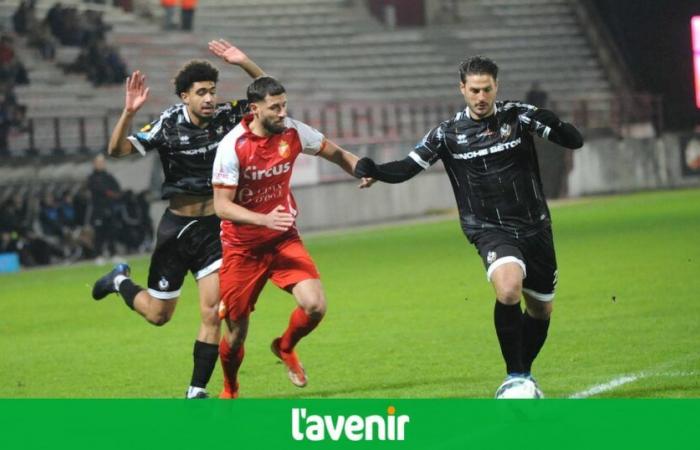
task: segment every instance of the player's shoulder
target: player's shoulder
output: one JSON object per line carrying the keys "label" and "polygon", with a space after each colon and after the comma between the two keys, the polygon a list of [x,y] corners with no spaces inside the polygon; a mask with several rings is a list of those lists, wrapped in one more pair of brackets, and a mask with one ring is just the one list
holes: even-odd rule
{"label": "player's shoulder", "polygon": [[217,104],[215,115],[241,114],[247,111],[248,107],[248,103],[247,100],[233,100]]}
{"label": "player's shoulder", "polygon": [[178,103],[170,106],[161,112],[160,119],[164,121],[169,120],[173,120],[179,122],[181,117],[184,121],[185,115],[185,110],[186,106],[182,103]]}
{"label": "player's shoulder", "polygon": [[440,122],[434,129],[437,132],[444,133],[454,129],[461,123],[470,119],[466,109],[457,112],[448,118]]}
{"label": "player's shoulder", "polygon": [[229,146],[232,147],[237,146],[240,138],[244,136],[246,132],[246,130],[243,124],[239,122],[236,126],[234,126],[231,130],[227,132],[221,140],[218,147],[220,148]]}
{"label": "player's shoulder", "polygon": [[533,111],[537,109],[535,106],[521,101],[513,100],[504,100],[506,101],[496,102],[497,111],[505,113],[509,112],[514,111],[521,113],[529,111]]}

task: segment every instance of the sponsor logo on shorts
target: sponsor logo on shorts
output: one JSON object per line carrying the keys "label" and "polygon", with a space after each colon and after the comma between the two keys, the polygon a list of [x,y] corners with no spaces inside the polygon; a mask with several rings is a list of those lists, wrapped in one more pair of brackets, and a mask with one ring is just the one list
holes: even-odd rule
{"label": "sponsor logo on shorts", "polygon": [[160,290],[163,291],[167,290],[169,287],[169,283],[167,279],[163,276],[160,280],[158,284]]}
{"label": "sponsor logo on shorts", "polygon": [[498,257],[496,252],[494,251],[490,251],[487,255],[487,262],[488,264],[492,264],[497,258]]}

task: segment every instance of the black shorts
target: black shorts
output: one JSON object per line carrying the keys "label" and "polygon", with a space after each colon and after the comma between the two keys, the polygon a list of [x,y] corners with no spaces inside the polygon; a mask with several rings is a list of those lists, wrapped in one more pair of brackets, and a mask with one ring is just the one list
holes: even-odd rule
{"label": "black shorts", "polygon": [[158,226],[156,246],[151,258],[148,281],[148,291],[151,296],[163,300],[169,300],[179,297],[184,278],[188,270],[193,274],[196,281],[218,270],[221,265],[220,220],[216,215],[193,217],[178,216],[166,209]]}
{"label": "black shorts", "polygon": [[493,270],[505,263],[514,262],[520,265],[524,272],[523,291],[527,294],[541,301],[553,301],[557,279],[557,266],[551,226],[546,226],[534,234],[517,238],[505,232],[498,230],[481,230],[470,238],[477,248],[487,271],[487,277],[490,282]]}

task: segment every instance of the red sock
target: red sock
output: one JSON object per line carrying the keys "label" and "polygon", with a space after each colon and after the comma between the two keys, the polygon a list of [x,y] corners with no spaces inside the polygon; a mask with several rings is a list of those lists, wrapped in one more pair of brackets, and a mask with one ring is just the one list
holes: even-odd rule
{"label": "red sock", "polygon": [[321,318],[316,319],[306,314],[301,307],[297,307],[291,314],[288,327],[282,336],[280,342],[280,350],[287,352],[291,352],[300,339],[309,334],[320,322]]}
{"label": "red sock", "polygon": [[233,394],[237,394],[238,389],[237,374],[243,359],[245,352],[243,343],[241,344],[237,351],[233,352],[226,339],[221,339],[219,346],[219,354],[224,376],[224,393]]}

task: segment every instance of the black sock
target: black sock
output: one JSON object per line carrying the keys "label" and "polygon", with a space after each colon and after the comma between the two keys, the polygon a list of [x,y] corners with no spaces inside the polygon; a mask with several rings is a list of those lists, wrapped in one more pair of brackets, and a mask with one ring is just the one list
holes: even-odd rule
{"label": "black sock", "polygon": [[530,372],[532,364],[545,342],[547,336],[550,320],[541,320],[533,318],[525,311],[523,315],[523,363],[525,372]]}
{"label": "black sock", "polygon": [[194,346],[193,354],[194,364],[193,371],[190,385],[196,387],[205,388],[207,385],[212,375],[219,355],[219,345],[206,343],[196,340]]}
{"label": "black sock", "polygon": [[134,310],[134,300],[137,294],[144,289],[138,285],[134,284],[132,280],[126,277],[119,285],[119,292],[125,303],[130,309]]}
{"label": "black sock", "polygon": [[497,300],[494,311],[494,321],[499,342],[502,354],[506,364],[507,373],[523,373],[522,331],[523,327],[521,304],[505,305]]}

